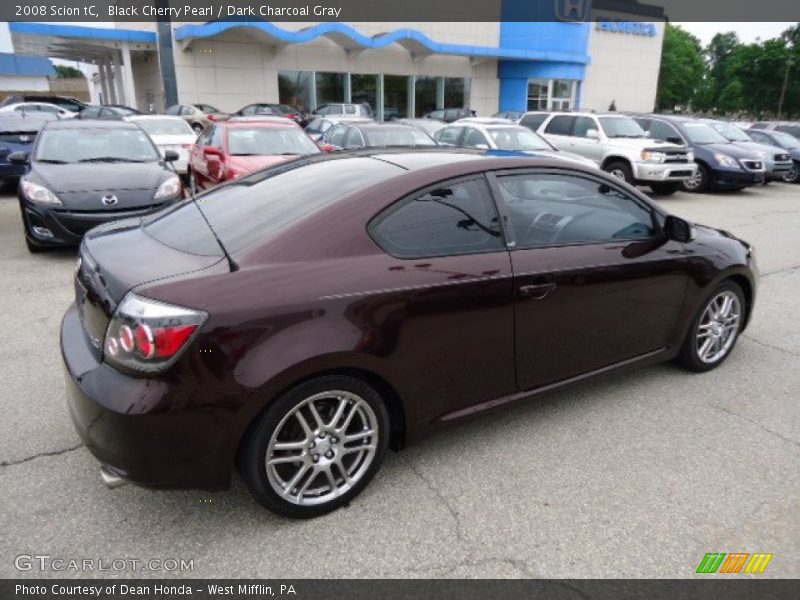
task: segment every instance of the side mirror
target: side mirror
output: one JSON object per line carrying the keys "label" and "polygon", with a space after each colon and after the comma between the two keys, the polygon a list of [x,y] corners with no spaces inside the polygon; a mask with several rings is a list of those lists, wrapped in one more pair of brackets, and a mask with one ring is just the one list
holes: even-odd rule
{"label": "side mirror", "polygon": [[668,215],[665,220],[663,228],[665,234],[668,239],[683,243],[691,242],[694,238],[694,232],[691,224],[687,221],[673,215]]}
{"label": "side mirror", "polygon": [[29,163],[29,157],[28,153],[21,151],[16,151],[8,154],[7,159],[9,163],[17,165],[24,165]]}
{"label": "side mirror", "polygon": [[170,162],[174,162],[180,159],[179,154],[174,150],[170,149],[165,151],[164,156],[164,161],[169,163]]}
{"label": "side mirror", "polygon": [[586,136],[588,139],[599,140],[600,136],[599,135],[599,131],[596,129],[590,129],[586,131]]}
{"label": "side mirror", "polygon": [[215,158],[219,159],[222,155],[221,149],[213,146],[207,146],[203,148],[203,153],[206,158]]}

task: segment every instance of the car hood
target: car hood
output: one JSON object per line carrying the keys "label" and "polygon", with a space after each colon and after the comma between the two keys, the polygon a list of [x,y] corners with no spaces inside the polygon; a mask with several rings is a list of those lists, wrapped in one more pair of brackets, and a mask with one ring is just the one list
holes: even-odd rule
{"label": "car hood", "polygon": [[771,158],[776,154],[790,154],[787,150],[776,146],[768,145],[752,141],[737,141],[733,143],[745,149],[746,149],[758,152],[764,152]]}
{"label": "car hood", "polygon": [[197,136],[191,133],[180,135],[150,135],[151,139],[157,146],[174,145],[190,145],[195,143]]}
{"label": "car hood", "polygon": [[710,144],[698,144],[695,146],[713,153],[722,153],[738,159],[749,159],[761,161],[762,157],[756,150],[739,146],[733,143],[714,143]]}
{"label": "car hood", "polygon": [[641,151],[646,149],[663,151],[672,150],[685,150],[684,146],[660,140],[647,137],[645,138],[608,138],[608,145]]}
{"label": "car hood", "polygon": [[87,163],[58,165],[34,163],[33,169],[28,178],[33,181],[41,183],[57,194],[77,192],[112,192],[122,190],[155,190],[168,174],[159,162],[147,163]]}
{"label": "car hood", "polygon": [[285,162],[296,157],[298,155],[271,155],[245,156],[229,155],[226,159],[226,165],[238,175],[246,173]]}

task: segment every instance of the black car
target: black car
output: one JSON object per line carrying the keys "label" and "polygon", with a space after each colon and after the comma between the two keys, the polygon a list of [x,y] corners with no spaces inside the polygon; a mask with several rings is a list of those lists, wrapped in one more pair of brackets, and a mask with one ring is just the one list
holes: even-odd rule
{"label": "black car", "polygon": [[79,113],[77,118],[82,119],[120,120],[128,116],[142,114],[142,112],[134,108],[123,105],[105,105],[101,106],[90,106],[84,109]]}
{"label": "black car", "polygon": [[[35,252],[45,248],[78,244],[86,231],[99,224],[120,218],[140,216],[157,210],[181,197],[183,191],[179,177],[167,167],[157,148],[143,130],[134,123],[71,120],[47,122],[38,136],[31,155],[17,151],[8,157],[14,164],[27,164],[26,173],[21,177],[18,194],[28,250]],[[168,150],[166,160],[175,160],[178,154]]]}
{"label": "black car", "polygon": [[372,121],[351,123],[344,121],[328,129],[322,136],[320,147],[325,151],[329,151],[345,149],[349,150],[363,148],[396,148],[400,147],[415,148],[429,148],[439,145],[432,137],[415,127],[408,125],[398,124],[394,122],[382,123]]}
{"label": "black car", "polygon": [[12,95],[5,98],[0,104],[0,106],[5,106],[11,104],[22,102],[40,102],[53,104],[61,108],[77,114],[90,105],[74,97],[69,97],[45,94],[25,94],[23,95]]}
{"label": "black car", "polygon": [[472,117],[476,116],[476,112],[465,108],[447,108],[443,109],[437,109],[425,115],[424,118],[432,119],[447,123],[451,123],[460,119]]}
{"label": "black car", "polygon": [[0,179],[17,178],[24,174],[26,165],[11,162],[8,157],[18,152],[29,153],[33,147],[38,134],[45,124],[50,121],[57,120],[57,116],[47,113],[0,113]]}
{"label": "black car", "polygon": [[714,189],[740,190],[746,187],[763,183],[765,179],[765,166],[762,158],[751,151],[732,143],[707,124],[694,118],[671,115],[647,115],[633,117],[652,138],[687,146],[693,153],[699,168],[696,176],[682,182],[684,189],[691,192],[702,192]]}

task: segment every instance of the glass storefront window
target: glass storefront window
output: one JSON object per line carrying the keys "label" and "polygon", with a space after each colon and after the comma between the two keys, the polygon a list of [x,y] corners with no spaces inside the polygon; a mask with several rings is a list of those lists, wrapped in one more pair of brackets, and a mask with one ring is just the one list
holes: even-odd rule
{"label": "glass storefront window", "polygon": [[384,101],[383,118],[387,121],[408,116],[408,99],[410,78],[408,76],[384,75]]}
{"label": "glass storefront window", "polygon": [[572,109],[575,102],[577,81],[571,80],[537,80],[530,80],[528,84],[528,101],[527,111],[547,110],[567,111]]}
{"label": "glass storefront window", "polygon": [[278,76],[279,100],[280,104],[286,104],[297,108],[302,111],[310,111],[312,108],[312,72],[308,71],[280,71]]}
{"label": "glass storefront window", "polygon": [[345,102],[345,82],[346,74],[342,73],[335,73],[315,72],[316,88],[316,108],[317,108],[329,103],[340,103]]}
{"label": "glass storefront window", "polygon": [[467,108],[465,84],[465,78],[444,78],[444,108]]}
{"label": "glass storefront window", "polygon": [[371,75],[351,74],[351,102],[357,104],[368,104],[373,115],[377,115],[378,103],[378,87],[379,75]]}
{"label": "glass storefront window", "polygon": [[528,84],[528,96],[527,111],[548,110],[549,86],[549,82],[546,80],[531,80]]}
{"label": "glass storefront window", "polygon": [[437,106],[437,77],[421,76],[417,76],[415,84],[415,116],[419,118],[438,108],[443,108]]}
{"label": "glass storefront window", "polygon": [[574,88],[575,82],[571,80],[554,80],[552,86],[552,96],[551,103],[553,110],[569,110],[572,108],[574,97]]}

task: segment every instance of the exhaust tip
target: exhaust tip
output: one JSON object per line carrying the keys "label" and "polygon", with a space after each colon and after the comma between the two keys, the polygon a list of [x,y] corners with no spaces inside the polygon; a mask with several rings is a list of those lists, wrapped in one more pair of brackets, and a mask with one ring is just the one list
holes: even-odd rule
{"label": "exhaust tip", "polygon": [[103,482],[109,489],[115,489],[123,486],[128,483],[127,479],[119,475],[106,465],[101,465],[100,470],[100,475]]}

